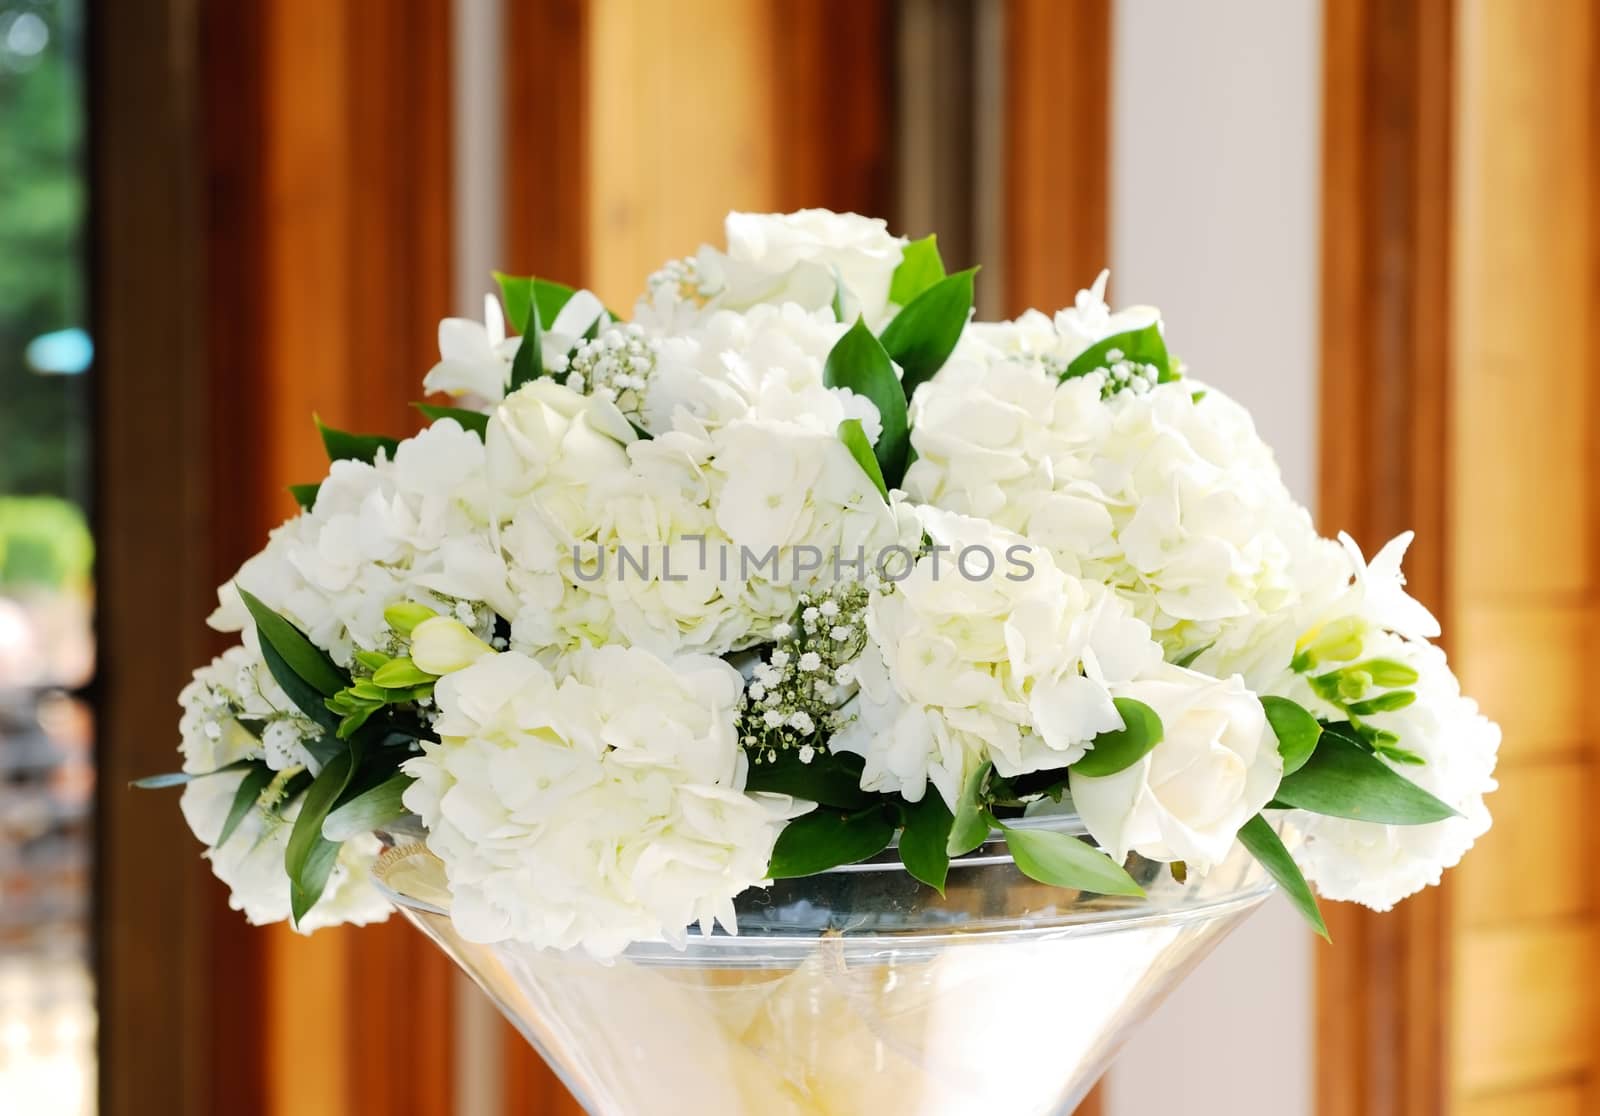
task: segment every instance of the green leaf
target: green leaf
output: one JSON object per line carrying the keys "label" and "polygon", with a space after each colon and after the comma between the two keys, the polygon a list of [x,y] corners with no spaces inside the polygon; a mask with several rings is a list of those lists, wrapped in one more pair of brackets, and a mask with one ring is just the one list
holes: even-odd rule
{"label": "green leaf", "polygon": [[1105,777],[1122,771],[1148,754],[1163,739],[1164,727],[1158,714],[1147,705],[1134,699],[1119,697],[1112,699],[1124,722],[1124,728],[1101,733],[1095,737],[1092,748],[1070,768],[1075,775],[1092,777]]}
{"label": "green leaf", "polygon": [[[969,774],[963,785],[961,795],[957,805],[947,846],[948,853],[952,856],[964,855],[980,847],[989,836],[993,822],[984,802],[989,777],[993,769],[992,763],[986,763]],[[938,793],[929,787],[924,794]]]}
{"label": "green leaf", "polygon": [[968,321],[973,303],[973,279],[977,269],[972,268],[941,279],[922,292],[900,311],[883,331],[882,345],[902,371],[901,387],[906,400],[911,398],[917,386],[933,377],[943,366],[953,351]]}
{"label": "green leaf", "polygon": [[453,419],[467,431],[477,434],[481,439],[485,437],[490,415],[485,413],[463,408],[436,405],[418,402],[412,405],[431,420]]}
{"label": "green leaf", "polygon": [[398,772],[387,780],[353,797],[329,813],[322,826],[322,835],[326,840],[337,843],[367,834],[409,813],[402,801],[403,792],[414,782],[410,777]]}
{"label": "green leaf", "polygon": [[287,489],[299,507],[307,511],[312,510],[320,488],[320,482],[316,483],[298,484],[289,485]]}
{"label": "green leaf", "polygon": [[237,586],[239,594],[255,621],[260,643],[272,646],[295,674],[326,697],[331,696],[348,685],[349,679],[320,648],[316,647],[295,625],[272,610],[247,590]]}
{"label": "green leaf", "polygon": [[1197,659],[1212,647],[1213,643],[1206,643],[1187,652],[1175,661],[1174,665],[1184,668],[1190,668]]}
{"label": "green leaf", "polygon": [[574,288],[561,283],[535,277],[516,277],[497,271],[492,273],[500,288],[507,321],[517,333],[526,333],[530,307],[537,307],[540,321],[544,323],[554,322],[560,312],[576,292]]}
{"label": "green leaf", "polygon": [[1454,809],[1406,779],[1333,725],[1327,726],[1316,749],[1304,766],[1281,782],[1275,801],[1315,813],[1375,823],[1401,825],[1427,824],[1458,815]]}
{"label": "green leaf", "polygon": [[831,308],[836,321],[842,323],[846,320],[846,311],[844,299],[845,293],[844,284],[837,268],[834,268],[834,292],[831,304]]}
{"label": "green leaf", "polygon": [[898,851],[902,862],[909,874],[943,894],[950,858],[948,846],[955,818],[936,789],[929,785],[918,803],[904,803],[904,826],[900,838]]}
{"label": "green leaf", "polygon": [[1293,701],[1282,697],[1268,696],[1260,699],[1267,719],[1277,739],[1280,754],[1283,759],[1285,776],[1300,770],[1315,751],[1323,730],[1321,725],[1311,713]]}
{"label": "green leaf", "polygon": [[1279,885],[1296,908],[1319,936],[1332,942],[1315,896],[1300,870],[1277,833],[1262,815],[1258,814],[1241,828],[1238,834],[1239,840]]}
{"label": "green leaf", "polygon": [[380,435],[355,434],[327,426],[315,415],[314,420],[330,461],[351,460],[373,463],[380,449],[391,459],[399,443],[398,439]]}
{"label": "green leaf", "polygon": [[521,340],[513,357],[508,394],[545,375],[542,352],[543,320],[538,304],[534,302],[531,306],[527,321],[527,328],[523,330]]}
{"label": "green leaf", "polygon": [[946,274],[934,234],[911,242],[906,246],[900,263],[893,274],[889,296],[891,301],[902,307],[909,305],[915,298],[944,278]]}
{"label": "green leaf", "polygon": [[887,352],[862,320],[858,320],[836,344],[825,361],[824,378],[827,387],[846,388],[871,401],[879,412],[882,431],[873,449],[886,487],[897,486],[904,472],[909,441],[909,432],[906,399]]}
{"label": "green leaf", "polygon": [[237,789],[221,831],[214,844],[218,847],[224,845],[260,797],[261,792],[270,784],[276,774],[262,762],[253,765],[243,778]]}
{"label": "green leaf", "polygon": [[745,790],[784,794],[834,808],[857,810],[876,802],[877,796],[861,789],[860,782],[864,761],[860,756],[849,753],[836,754],[818,749],[809,765],[801,762],[795,749],[782,749],[772,761],[752,762],[749,766]]}
{"label": "green leaf", "polygon": [[1140,364],[1154,365],[1157,369],[1159,382],[1168,382],[1177,378],[1158,321],[1142,329],[1116,334],[1096,343],[1072,360],[1062,376],[1062,380],[1080,377],[1104,369],[1111,363],[1107,354],[1113,350],[1121,352],[1124,359]]}
{"label": "green leaf", "polygon": [[1074,836],[1051,830],[1012,827],[1001,825],[1006,841],[1019,870],[1030,878],[1045,884],[1108,895],[1143,896],[1145,892],[1124,869],[1103,852]]}
{"label": "green leaf", "polygon": [[297,924],[321,896],[336,859],[339,845],[324,838],[322,830],[324,822],[348,784],[356,764],[355,744],[351,743],[320,770],[308,790],[289,837],[285,857],[285,867],[291,882],[291,906],[294,920]]}
{"label": "green leaf", "polygon": [[194,773],[188,772],[169,772],[139,778],[131,781],[129,786],[138,789],[160,789],[183,785],[195,780],[251,766],[256,761],[249,759],[243,759],[210,771]]}
{"label": "green leaf", "polygon": [[821,807],[789,822],[780,834],[774,846],[769,874],[772,879],[808,876],[845,864],[855,863],[877,854],[887,847],[895,832],[895,827],[886,810],[876,805],[850,814]]}
{"label": "green leaf", "polygon": [[877,459],[871,446],[868,442],[861,422],[857,419],[845,419],[840,424],[837,432],[839,439],[846,447],[865,473],[871,479],[885,501],[889,502],[888,489]]}

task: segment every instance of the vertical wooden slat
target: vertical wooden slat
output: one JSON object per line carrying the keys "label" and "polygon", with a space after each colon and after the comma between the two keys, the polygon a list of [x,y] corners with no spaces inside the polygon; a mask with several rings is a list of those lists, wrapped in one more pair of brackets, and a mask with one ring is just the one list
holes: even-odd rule
{"label": "vertical wooden slat", "polygon": [[[1536,24],[1489,0],[1461,0],[1458,48],[1462,75],[1459,107],[1456,340],[1452,526],[1457,609],[1472,620],[1455,647],[1463,682],[1505,726],[1494,827],[1458,871],[1463,881],[1457,938],[1462,974],[1450,1021],[1458,1052],[1450,1082],[1459,1105],[1467,1112],[1593,1111],[1600,1102],[1600,1007],[1590,975],[1600,957],[1600,887],[1571,865],[1591,861],[1600,833],[1589,804],[1600,784],[1593,733],[1585,726],[1593,686],[1585,669],[1600,608],[1595,471],[1600,397],[1591,370],[1600,348],[1593,321],[1600,284],[1595,247],[1600,241],[1600,17],[1586,0],[1554,0],[1541,6]],[[1559,336],[1560,357],[1548,360],[1529,340]]]}
{"label": "vertical wooden slat", "polygon": [[[258,104],[248,127],[212,128],[213,164],[229,168],[226,207],[213,217],[213,375],[220,384],[217,455],[233,467],[221,545],[234,553],[206,583],[214,584],[264,541],[266,530],[294,510],[282,486],[323,475],[327,464],[309,417],[314,410],[336,426],[408,433],[419,421],[407,403],[421,395],[420,378],[435,357],[434,323],[450,309],[449,6],[446,0],[402,0],[375,22],[354,8],[282,0],[270,5],[208,6],[208,58],[213,58],[214,105]],[[258,1081],[230,1085],[228,1101],[269,1112],[344,1115],[449,1112],[452,966],[408,927],[397,923],[372,929],[323,931],[307,940],[280,926],[252,933],[254,991],[233,981],[231,1013],[263,1021],[263,1040],[249,1047]],[[406,1072],[398,1075],[385,1055],[394,1020],[425,1019],[440,1033],[407,1051]]]}
{"label": "vertical wooden slat", "polygon": [[[217,1111],[215,1086],[225,1068],[213,1039],[221,1019],[212,988],[215,895],[171,796],[129,793],[129,779],[171,767],[175,732],[173,696],[208,649],[203,620],[209,609],[210,401],[206,371],[202,149],[203,83],[192,0],[166,0],[142,5],[98,5],[89,21],[91,191],[91,304],[95,342],[95,511],[98,651],[95,942],[99,1024],[99,1110],[109,1116],[151,1112],[196,1116]],[[250,1044],[253,1022],[244,1018],[232,1038]]]}
{"label": "vertical wooden slat", "polygon": [[817,207],[889,218],[893,194],[891,107],[893,96],[892,5],[886,0],[776,0],[773,33],[767,37],[772,66],[770,79],[780,94],[772,99],[770,126],[778,140],[774,153],[774,183],[768,205],[777,212]]}
{"label": "vertical wooden slat", "polygon": [[[1349,529],[1369,550],[1407,527],[1419,532],[1407,562],[1412,591],[1437,611],[1447,612],[1445,493],[1451,178],[1452,0],[1354,0],[1326,6],[1322,348],[1322,480],[1319,514],[1325,529]],[[1450,957],[1446,898],[1434,890],[1381,917],[1346,905],[1329,905],[1329,924],[1338,947],[1319,952],[1318,1112],[1324,1116],[1395,1116],[1443,1112],[1446,1098],[1445,1003]]]}
{"label": "vertical wooden slat", "polygon": [[[1005,313],[1012,316],[1031,306],[1051,309],[1072,305],[1076,292],[1088,285],[1109,262],[1108,219],[1111,5],[1100,0],[1011,0],[1005,9],[1006,135],[1006,176],[1004,232]],[[1064,132],[1066,120],[1071,120],[1071,136]]]}
{"label": "vertical wooden slat", "polygon": [[[589,164],[592,127],[589,41],[593,19],[591,0],[530,0],[505,5],[504,112],[506,141],[504,155],[505,258],[500,267],[514,274],[537,274],[572,284],[588,284],[591,207]],[[605,72],[622,61],[600,59]]]}

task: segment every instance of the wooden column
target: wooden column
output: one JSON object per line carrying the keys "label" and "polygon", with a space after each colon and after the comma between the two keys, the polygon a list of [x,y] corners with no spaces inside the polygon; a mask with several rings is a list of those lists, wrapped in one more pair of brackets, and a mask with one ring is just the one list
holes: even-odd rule
{"label": "wooden column", "polygon": [[[1411,591],[1438,613],[1447,633],[1455,631],[1448,603],[1446,466],[1448,413],[1450,232],[1453,68],[1452,0],[1356,0],[1326,7],[1322,351],[1322,484],[1318,511],[1324,531],[1349,530],[1369,553],[1405,528],[1419,532],[1407,562]],[[1318,1116],[1419,1116],[1446,1111],[1445,1000],[1451,963],[1447,888],[1411,898],[1390,914],[1376,915],[1348,904],[1325,904],[1336,947],[1319,951]]]}

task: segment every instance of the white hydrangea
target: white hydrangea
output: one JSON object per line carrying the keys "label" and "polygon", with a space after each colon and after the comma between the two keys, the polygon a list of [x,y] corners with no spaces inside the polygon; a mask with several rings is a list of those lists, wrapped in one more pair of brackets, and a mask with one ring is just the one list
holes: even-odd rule
{"label": "white hydrangea", "polygon": [[890,234],[884,221],[815,208],[787,214],[731,213],[725,222],[726,252],[705,245],[695,257],[670,264],[654,277],[634,316],[644,324],[677,332],[700,311],[747,310],[758,304],[793,302],[811,311],[832,308],[837,293],[841,293],[847,320],[860,315],[877,329],[892,315],[889,294],[893,275],[902,258],[906,240]]}
{"label": "white hydrangea", "polygon": [[1102,271],[1091,288],[1078,291],[1073,307],[1058,311],[1053,317],[1031,308],[1012,321],[991,323],[971,322],[959,341],[953,357],[987,363],[1011,358],[1052,370],[1059,376],[1073,360],[1096,343],[1115,335],[1142,330],[1161,321],[1159,311],[1155,307],[1133,306],[1113,313],[1103,298],[1110,271]]}
{"label": "white hydrangea", "polygon": [[[181,801],[184,816],[195,836],[208,847],[205,854],[218,878],[230,888],[230,904],[257,925],[287,920],[291,914],[289,881],[284,864],[287,842],[301,799],[277,809],[284,783],[304,767],[315,767],[304,743],[322,734],[289,701],[252,645],[233,648],[198,671],[179,696],[183,711],[180,724],[183,771],[198,776],[186,785]],[[367,836],[345,843],[323,896],[296,928],[303,932],[347,922],[363,924],[388,918],[389,906],[374,887],[368,874],[379,848],[375,838]],[[216,845],[246,770],[220,770],[240,760],[260,759],[279,773],[222,846]]]}
{"label": "white hydrangea", "polygon": [[[269,786],[222,846],[216,845],[245,771],[231,771],[194,780],[185,787],[180,805],[192,833],[208,847],[205,855],[216,877],[230,888],[230,907],[243,912],[251,923],[261,925],[288,920],[291,915],[290,882],[284,866],[288,840],[304,799],[303,793],[282,808],[275,805],[280,783]],[[377,838],[369,834],[344,842],[321,897],[294,928],[307,934],[324,927],[345,924],[363,925],[388,919],[391,907],[371,881],[370,873],[380,849]]]}
{"label": "white hydrangea", "polygon": [[1174,656],[1213,645],[1235,628],[1292,610],[1297,605],[1299,537],[1314,536],[1306,512],[1289,496],[1272,457],[1243,408],[1213,389],[1196,398],[1197,385],[1187,380],[1101,399],[1101,374],[1062,380],[1038,362],[1008,359],[986,364],[970,360],[952,364],[918,391],[912,407],[913,444],[919,455],[906,477],[907,491],[917,500],[966,514],[984,516],[1050,550],[1064,567],[1085,579],[1113,586]]}
{"label": "white hydrangea", "polygon": [[854,674],[860,691],[847,709],[855,718],[832,742],[833,749],[864,755],[863,787],[920,800],[930,782],[952,807],[966,776],[987,759],[1004,776],[1064,767],[1082,757],[1095,734],[1123,726],[1112,699],[1115,686],[1147,674],[1162,661],[1148,628],[1101,586],[1079,581],[1059,570],[1048,554],[984,521],[923,509],[923,523],[936,548],[868,604],[866,623],[870,638]]}
{"label": "white hydrangea", "polygon": [[846,330],[829,309],[812,311],[792,302],[778,305],[758,305],[743,313],[723,310],[710,313],[685,332],[659,338],[657,368],[649,380],[642,416],[643,427],[658,434],[682,423],[686,428],[713,431],[741,419],[787,422],[832,435],[846,417],[861,420],[869,441],[876,441],[882,425],[875,406],[845,389],[829,389],[823,381],[827,356]]}
{"label": "white hydrangea", "polygon": [[193,774],[209,773],[241,760],[261,758],[274,770],[315,765],[304,744],[321,737],[322,731],[298,710],[276,682],[256,648],[252,631],[248,645],[231,648],[207,666],[200,668],[178,696],[183,711],[180,726],[183,771]]}
{"label": "white hydrangea", "polygon": [[[1381,825],[1295,811],[1291,817],[1304,840],[1295,857],[1308,878],[1327,899],[1356,901],[1381,912],[1420,889],[1439,883],[1444,870],[1454,866],[1491,824],[1483,797],[1497,787],[1493,774],[1501,734],[1498,726],[1480,714],[1476,703],[1463,695],[1442,651],[1429,643],[1373,630],[1352,649],[1350,661],[1385,659],[1412,667],[1421,678],[1412,687],[1417,700],[1403,709],[1362,716],[1363,723],[1397,735],[1399,746],[1424,762],[1404,763],[1384,758],[1397,772],[1457,810],[1460,816],[1429,824],[1412,826]],[[1342,720],[1346,713],[1322,699],[1302,677],[1289,695],[1325,719]],[[1329,671],[1344,664],[1339,660],[1323,660],[1316,669]]]}
{"label": "white hydrangea", "polygon": [[381,452],[373,464],[348,460],[334,461],[312,508],[273,531],[266,549],[246,562],[219,592],[219,606],[210,621],[220,631],[243,631],[252,625],[236,588],[243,587],[298,625],[340,664],[348,664],[355,649],[383,649],[390,638],[383,609],[402,599],[481,598],[479,566],[494,559],[487,530],[491,510],[483,443],[453,420],[444,419],[399,444],[391,461]]}
{"label": "white hydrangea", "polygon": [[639,940],[682,942],[689,924],[718,922],[735,931],[732,898],[764,878],[774,842],[785,820],[802,809],[787,797],[744,793],[745,761],[734,730],[743,679],[722,660],[693,656],[666,662],[636,648],[589,649],[570,658],[560,678],[516,652],[486,656],[437,686],[440,741],[405,768],[416,780],[404,798],[429,828],[428,845],[445,863],[452,891],[452,919],[463,936],[475,941],[515,940],[558,949],[579,947],[604,958]]}

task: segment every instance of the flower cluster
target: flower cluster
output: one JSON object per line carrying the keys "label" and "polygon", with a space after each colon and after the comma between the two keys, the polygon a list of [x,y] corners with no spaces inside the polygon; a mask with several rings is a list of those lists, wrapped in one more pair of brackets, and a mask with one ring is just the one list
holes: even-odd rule
{"label": "flower cluster", "polygon": [[234,901],[255,922],[292,918],[301,929],[383,915],[366,871],[386,826],[419,824],[446,874],[460,934],[612,956],[634,943],[737,928],[735,897],[775,876],[815,871],[877,853],[904,830],[908,872],[939,888],[949,861],[1022,814],[1074,809],[1093,841],[1035,829],[1017,865],[1049,885],[1137,892],[1121,861],[1132,854],[1205,873],[1243,842],[1320,928],[1312,891],[1381,908],[1438,879],[1485,829],[1498,732],[1463,695],[1434,640],[1439,626],[1403,589],[1403,537],[1367,563],[1352,541],[1320,538],[1240,405],[1186,378],[1154,308],[1110,309],[1103,275],[1066,310],[971,323],[972,273],[947,274],[933,240],[905,241],[876,219],[814,211],[729,217],[726,242],[658,270],[625,322],[588,292],[506,275],[482,322],[447,319],[425,388],[451,397],[421,434],[401,440],[322,429],[332,463],[322,483],[296,489],[303,507],[222,589],[213,623],[244,642],[199,673],[182,695],[183,810]]}
{"label": "flower cluster", "polygon": [[776,760],[778,750],[794,751],[802,763],[810,764],[820,748],[849,721],[843,706],[855,688],[855,664],[866,642],[865,614],[872,589],[878,587],[875,573],[866,578],[844,584],[816,596],[801,594],[794,620],[773,627],[774,648],[755,668],[746,692],[748,704],[741,722],[741,743],[757,763]]}

